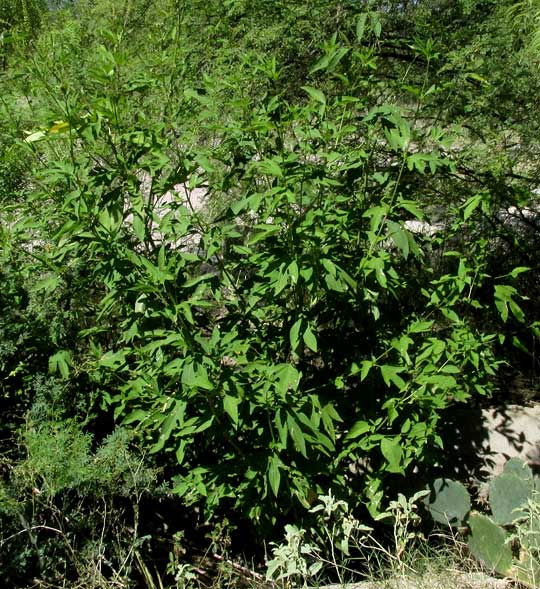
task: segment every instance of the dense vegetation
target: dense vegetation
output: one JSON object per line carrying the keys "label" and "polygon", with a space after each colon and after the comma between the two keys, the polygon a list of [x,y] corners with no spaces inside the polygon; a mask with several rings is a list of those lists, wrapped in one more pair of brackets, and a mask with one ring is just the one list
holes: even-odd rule
{"label": "dense vegetation", "polygon": [[330,491],[368,520],[386,510],[397,489],[413,493],[430,479],[444,456],[440,427],[446,411],[457,404],[480,404],[495,393],[502,401],[512,379],[534,383],[539,317],[538,210],[538,5],[508,0],[336,1],[148,0],[47,2],[39,0],[2,0],[0,7],[0,398],[0,538],[2,575],[8,586],[151,586],[154,574],[171,588],[186,549],[222,548],[232,536],[233,553],[258,544],[280,537],[285,523],[306,521],[315,498]]}

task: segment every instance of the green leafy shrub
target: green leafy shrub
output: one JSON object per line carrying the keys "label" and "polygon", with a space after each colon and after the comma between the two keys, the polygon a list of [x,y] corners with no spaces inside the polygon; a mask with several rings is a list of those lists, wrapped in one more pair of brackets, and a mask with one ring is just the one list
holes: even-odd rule
{"label": "green leafy shrub", "polygon": [[45,0],[5,0],[0,7],[0,31],[8,30],[12,28],[19,27],[23,29],[26,33],[35,34],[36,30],[39,26],[42,18],[47,11],[47,4]]}
{"label": "green leafy shrub", "polygon": [[[301,537],[300,523],[318,495],[329,490],[355,510],[365,505],[376,518],[411,472],[428,471],[440,451],[439,422],[447,407],[490,394],[502,362],[534,367],[538,288],[535,208],[537,127],[533,117],[538,75],[513,49],[517,40],[500,20],[497,2],[385,2],[381,12],[379,3],[137,0],[117,2],[55,2],[43,27],[0,23],[0,132],[0,393],[5,410],[0,421],[2,531],[10,565],[5,577],[16,586],[34,575],[51,583],[127,582],[139,575],[152,587],[154,571],[145,565],[143,550],[164,540],[143,535],[136,516],[145,488],[162,501],[146,463],[149,450],[165,481],[198,521],[221,521],[224,528],[240,527],[246,518],[266,541],[270,527],[295,520],[290,541]],[[180,587],[193,574],[176,542],[170,568]],[[501,536],[501,526],[479,517],[476,528]],[[465,500],[453,514],[457,522],[471,507]]]}
{"label": "green leafy shrub", "polygon": [[73,421],[45,421],[38,424],[29,422],[20,442],[26,457],[13,462],[0,488],[0,546],[6,558],[1,565],[6,586],[20,586],[30,578],[38,578],[43,582],[64,582],[69,579],[84,586],[88,581],[105,587],[110,579],[124,580],[131,577],[136,555],[145,542],[140,536],[140,501],[149,493],[157,494],[156,471],[149,467],[145,458],[133,444],[133,436],[126,430],[118,429],[93,451],[91,447],[91,436],[83,432],[81,426]]}
{"label": "green leafy shrub", "polygon": [[[489,393],[499,363],[493,352],[501,322],[526,322],[517,282],[521,269],[494,278],[485,216],[495,217],[498,193],[489,181],[466,182],[481,150],[473,140],[463,147],[449,123],[431,125],[452,81],[437,82],[432,72],[442,58],[434,43],[425,39],[397,47],[412,64],[395,81],[396,62],[378,59],[389,43],[381,24],[401,22],[404,10],[385,15],[346,5],[332,21],[335,35],[314,31],[305,53],[289,56],[301,44],[307,17],[305,6],[274,3],[268,15],[264,4],[228,3],[226,16],[215,3],[198,3],[192,12],[178,4],[136,2],[117,9],[105,24],[96,15],[100,9],[80,2],[72,11],[58,12],[34,45],[33,59],[20,65],[6,113],[22,117],[20,143],[36,167],[13,211],[13,240],[22,243],[23,270],[34,284],[18,283],[48,331],[40,350],[42,362],[67,388],[54,399],[77,398],[71,410],[89,415],[98,403],[125,425],[131,427],[168,468],[178,494],[187,502],[204,500],[208,513],[234,508],[262,528],[304,507],[329,484],[353,505],[364,502],[376,516],[387,491],[403,474],[432,461],[438,438],[438,418],[447,406]],[[287,22],[295,23],[295,35],[280,56],[270,57]],[[200,37],[216,30],[220,45],[202,56]],[[254,36],[251,23],[266,14],[264,34]],[[42,395],[31,411],[50,415]],[[316,18],[323,22],[328,9],[317,2]],[[144,42],[157,47],[147,61]],[[240,68],[230,66],[246,50]],[[11,360],[18,348],[10,337]],[[186,31],[194,25],[191,45]],[[230,23],[232,38],[224,38]]]}
{"label": "green leafy shrub", "polygon": [[24,435],[24,445],[27,452],[27,457],[23,464],[16,470],[15,475],[28,481],[28,485],[36,488],[52,497],[65,490],[81,486],[89,476],[90,444],[90,436],[81,434],[80,429],[75,423],[60,421],[40,424],[36,426],[30,424]]}
{"label": "green leafy shrub", "polygon": [[[196,147],[183,146],[172,128],[141,118],[133,127],[133,106],[142,98],[132,92],[122,51],[102,46],[88,75],[94,89],[81,116],[78,103],[53,126],[28,139],[34,150],[70,154],[43,168],[40,201],[48,201],[52,232],[47,259],[58,277],[71,276],[71,288],[92,292],[87,302],[89,349],[79,367],[100,387],[102,399],[125,425],[133,424],[151,449],[174,462],[175,491],[188,502],[204,499],[207,512],[233,507],[262,527],[275,523],[277,517],[307,505],[331,480],[335,491],[356,504],[365,500],[373,514],[378,513],[388,482],[422,463],[438,440],[437,425],[440,412],[451,403],[466,401],[474,393],[486,393],[497,363],[490,349],[495,336],[478,329],[467,314],[483,307],[474,295],[487,278],[480,249],[441,252],[447,261],[440,273],[430,265],[426,238],[415,236],[406,223],[423,223],[427,215],[415,189],[452,170],[453,163],[441,153],[445,134],[417,122],[414,112],[393,102],[379,103],[363,79],[347,82],[347,73],[365,67],[363,50],[339,44],[334,37],[313,69],[317,78],[339,76],[344,87],[322,90],[316,81],[303,87],[301,101],[292,104],[272,88],[282,74],[274,60],[261,61],[257,71],[268,91],[257,103],[223,94],[224,83],[207,78],[204,92],[186,88],[181,106],[194,117],[202,139]],[[194,205],[195,190],[204,191],[211,213]],[[469,219],[457,208],[453,232],[462,232]],[[211,103],[219,97],[226,115],[220,123]],[[349,465],[362,465],[361,474],[352,475]]]}

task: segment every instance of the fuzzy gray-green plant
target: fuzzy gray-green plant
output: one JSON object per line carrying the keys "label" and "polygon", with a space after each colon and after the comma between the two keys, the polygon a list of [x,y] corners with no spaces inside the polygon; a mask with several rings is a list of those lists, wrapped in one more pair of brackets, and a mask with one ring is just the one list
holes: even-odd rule
{"label": "fuzzy gray-green plant", "polygon": [[345,579],[357,575],[351,554],[355,552],[355,559],[376,560],[380,566],[390,564],[394,574],[412,571],[407,561],[408,552],[414,549],[419,536],[417,525],[421,520],[417,510],[420,499],[426,495],[428,491],[421,491],[408,498],[401,494],[394,500],[390,501],[386,510],[377,517],[378,521],[386,520],[392,525],[394,544],[391,548],[384,547],[373,533],[373,528],[361,523],[352,513],[347,503],[334,497],[331,492],[318,498],[318,503],[308,511],[316,516],[316,524],[307,529],[292,525],[285,526],[285,541],[273,545],[271,558],[267,560],[267,579],[277,581],[287,587],[291,581],[304,586],[313,585],[317,579],[330,575],[337,577],[342,585]]}

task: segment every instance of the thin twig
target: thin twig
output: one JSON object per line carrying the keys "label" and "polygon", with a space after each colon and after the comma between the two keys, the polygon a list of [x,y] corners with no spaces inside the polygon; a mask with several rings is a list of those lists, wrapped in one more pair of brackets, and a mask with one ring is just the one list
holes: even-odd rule
{"label": "thin twig", "polygon": [[52,531],[57,533],[61,535],[65,535],[61,530],[45,525],[36,525],[24,529],[9,536],[0,542],[0,547],[2,546],[12,539],[20,535],[25,534],[31,532],[35,530],[42,529]]}
{"label": "thin twig", "polygon": [[272,581],[267,581],[264,576],[246,567],[227,559],[222,556],[218,554],[214,553],[212,556],[218,561],[226,563],[236,570],[243,573],[248,575],[260,581],[267,582],[273,584],[276,584]]}

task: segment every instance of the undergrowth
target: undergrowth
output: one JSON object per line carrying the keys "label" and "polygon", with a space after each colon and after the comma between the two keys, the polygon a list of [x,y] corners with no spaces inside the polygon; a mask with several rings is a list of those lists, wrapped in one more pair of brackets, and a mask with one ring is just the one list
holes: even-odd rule
{"label": "undergrowth", "polygon": [[[64,1],[10,0],[0,5],[0,534],[4,583],[16,587],[185,587],[201,585],[303,585],[324,577],[342,584],[358,571],[368,575],[386,569],[404,578],[417,572],[421,538],[416,501],[444,454],[440,422],[455,406],[485,402],[496,388],[501,371],[521,370],[535,376],[539,327],[537,148],[537,76],[530,31],[516,30],[516,8],[506,1],[407,2],[180,0]],[[257,565],[237,562],[244,551]],[[260,569],[267,550],[269,574]]]}

